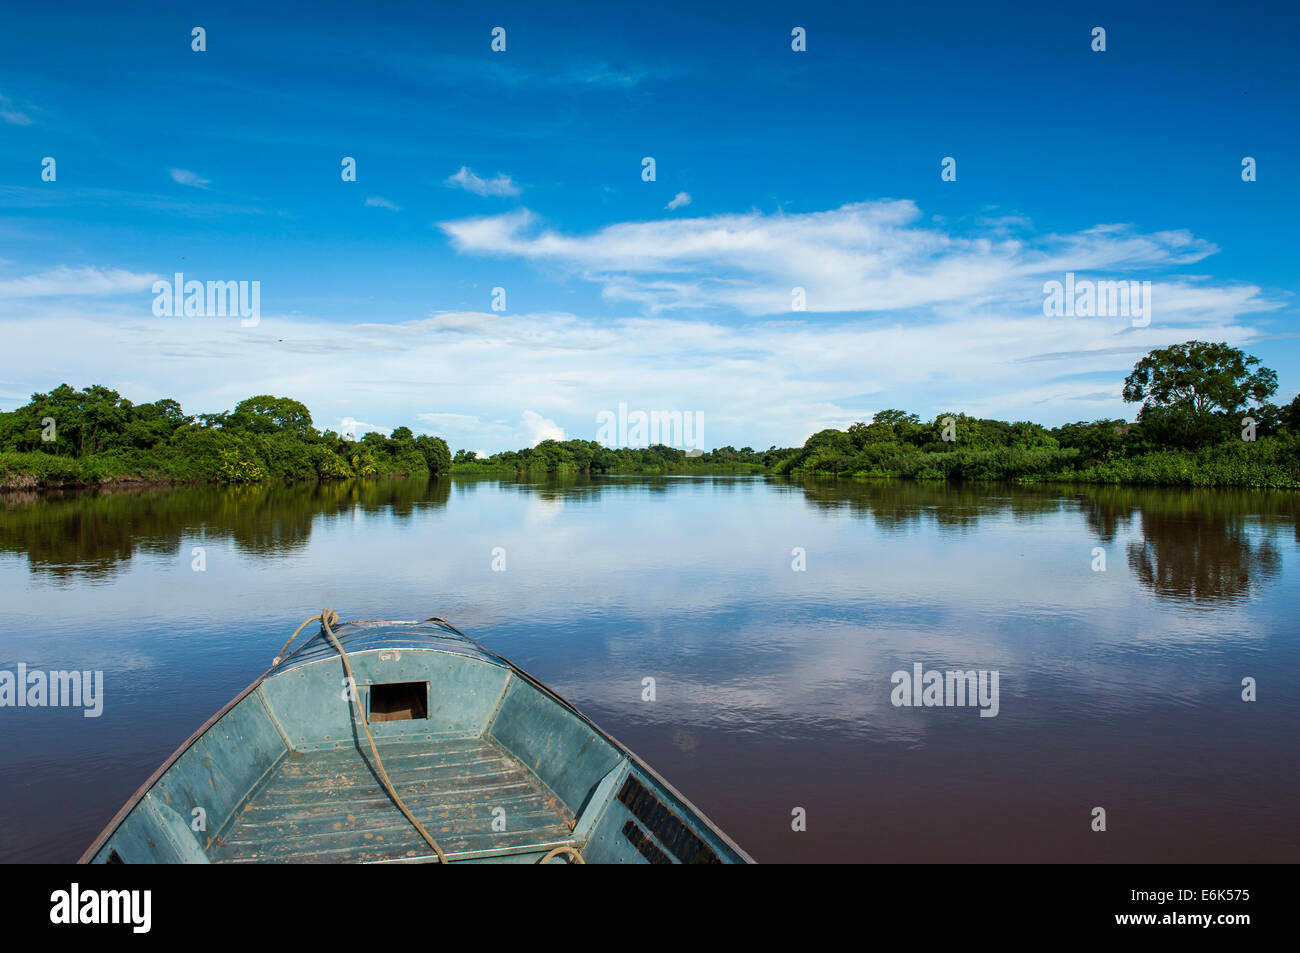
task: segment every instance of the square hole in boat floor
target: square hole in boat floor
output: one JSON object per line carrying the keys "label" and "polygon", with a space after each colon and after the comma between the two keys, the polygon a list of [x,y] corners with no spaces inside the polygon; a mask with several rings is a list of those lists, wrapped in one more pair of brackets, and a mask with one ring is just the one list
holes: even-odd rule
{"label": "square hole in boat floor", "polygon": [[[213,862],[382,862],[433,859],[432,850],[391,800],[373,768],[370,749],[346,748],[292,753],[242,808],[212,854]],[[452,860],[529,852],[572,843],[573,815],[517,759],[491,738],[476,736],[379,743],[380,756],[397,793]]]}

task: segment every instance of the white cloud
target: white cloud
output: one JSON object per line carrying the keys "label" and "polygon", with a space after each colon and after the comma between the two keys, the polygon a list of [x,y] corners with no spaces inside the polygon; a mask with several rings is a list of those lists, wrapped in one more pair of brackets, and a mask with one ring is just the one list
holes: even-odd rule
{"label": "white cloud", "polygon": [[1042,298],[1042,282],[1067,272],[1109,274],[1196,262],[1216,252],[1216,247],[1183,231],[1140,233],[1125,225],[1102,225],[1073,234],[1040,236],[1034,241],[1001,234],[958,235],[920,224],[921,211],[908,200],[884,200],[846,205],[830,211],[795,214],[751,213],[613,224],[590,233],[570,235],[545,227],[531,210],[439,223],[457,250],[467,253],[514,256],[534,262],[556,264],[600,285],[607,300],[633,302],[649,312],[691,307],[730,308],[752,316],[790,313],[793,287],[805,288],[808,312],[886,311],[995,302],[1031,306]]}
{"label": "white cloud", "polygon": [[421,413],[416,415],[418,420],[428,424],[434,429],[430,432],[436,433],[442,429],[450,427],[478,427],[481,423],[481,418],[476,415],[451,413]]}
{"label": "white cloud", "polygon": [[691,204],[691,196],[686,192],[682,191],[677,193],[674,198],[664,207],[669,210],[673,210]]}
{"label": "white cloud", "polygon": [[155,274],[139,274],[120,269],[100,269],[92,267],[78,267],[61,266],[46,271],[18,278],[0,280],[0,299],[27,298],[61,296],[87,296],[110,295],[147,291],[160,276]]}
{"label": "white cloud", "polygon": [[[445,438],[453,449],[474,446],[476,442],[489,444],[499,449],[518,449],[524,446],[534,446],[546,439],[564,440],[564,430],[556,423],[531,410],[526,410],[520,415],[518,425],[513,425],[502,419],[490,420],[476,414],[445,412],[426,412],[416,414],[416,420],[426,425],[423,431]],[[491,453],[479,451],[482,457]]]}
{"label": "white cloud", "polygon": [[358,440],[368,432],[378,432],[387,436],[391,431],[378,425],[363,422],[349,416],[340,419],[338,426],[334,428],[335,432],[346,437],[354,437]]}
{"label": "white cloud", "polygon": [[[1059,236],[955,235],[921,219],[912,202],[861,203],[822,213],[734,215],[611,225],[588,234],[568,235],[544,227],[530,210],[442,224],[457,249],[560,266],[601,285],[606,299],[636,305],[614,318],[551,312],[520,314],[436,311],[420,321],[345,325],[264,311],[256,330],[223,319],[156,319],[149,298],[50,301],[49,297],[147,289],[154,276],[121,271],[64,268],[0,282],[0,339],[5,341],[0,377],[14,394],[45,390],[53,379],[133,388],[134,401],[174,395],[193,413],[224,409],[275,381],[277,392],[303,400],[322,421],[353,414],[429,428],[459,447],[518,448],[551,437],[596,438],[596,413],[619,406],[704,413],[705,445],[796,445],[817,429],[846,425],[890,405],[928,415],[950,410],[1047,423],[1133,414],[1119,398],[1121,380],[1146,350],[1195,338],[1248,346],[1270,330],[1251,321],[1283,303],[1257,286],[1169,272],[1213,254],[1215,247],[1183,231],[1139,233],[1129,226],[1105,225]],[[1139,328],[1126,319],[1044,316],[1042,283],[1068,272],[1152,280],[1150,325]],[[806,286],[811,314],[790,312],[790,288]],[[50,341],[58,341],[57,365],[51,361]]]}
{"label": "white cloud", "polygon": [[534,446],[546,439],[561,441],[565,439],[565,431],[553,421],[531,410],[524,410],[521,419],[522,428],[526,435],[529,446]]}
{"label": "white cloud", "polygon": [[386,199],[382,197],[375,196],[367,198],[364,203],[366,207],[376,207],[383,208],[394,211],[400,211],[400,207]]}
{"label": "white cloud", "polygon": [[170,177],[177,183],[202,189],[207,188],[210,184],[210,180],[202,178],[194,172],[182,169],[173,168],[169,170]]}
{"label": "white cloud", "polygon": [[481,196],[496,196],[509,197],[521,194],[521,189],[508,174],[499,174],[491,179],[484,179],[476,174],[466,166],[462,166],[458,172],[448,177],[444,183],[449,187],[457,187]]}
{"label": "white cloud", "polygon": [[[956,307],[922,323],[897,315],[816,320],[760,319],[737,322],[645,316],[595,320],[564,313],[501,314],[448,312],[405,323],[344,325],[265,312],[257,329],[241,328],[237,319],[152,317],[149,297],[58,304],[40,298],[12,299],[0,318],[0,376],[12,393],[42,392],[60,381],[114,386],[135,401],[175,396],[190,413],[221,410],[267,389],[304,401],[321,424],[349,415],[413,426],[420,422],[458,448],[517,449],[550,437],[596,438],[596,413],[627,401],[629,408],[703,411],[705,445],[794,445],[824,427],[842,427],[885,407],[904,407],[929,416],[951,408],[1006,419],[1034,419],[1045,423],[1133,414],[1118,396],[1119,384],[1142,352],[1197,337],[1247,346],[1260,334],[1237,315],[1269,306],[1253,288],[1232,294],[1208,287],[1198,299],[1174,284],[1153,287],[1156,314],[1148,328],[1132,328],[1124,319],[1056,318],[985,308],[970,314]],[[358,422],[358,432],[391,429]]]}

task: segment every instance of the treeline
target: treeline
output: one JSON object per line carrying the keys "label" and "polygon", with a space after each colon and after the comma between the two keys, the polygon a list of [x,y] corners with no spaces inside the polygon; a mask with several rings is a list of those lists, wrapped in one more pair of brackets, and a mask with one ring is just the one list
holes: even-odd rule
{"label": "treeline", "polygon": [[1159,485],[1300,487],[1300,396],[1281,407],[1269,400],[1277,390],[1276,374],[1253,358],[1225,344],[1194,341],[1150,352],[1125,380],[1124,399],[1142,405],[1134,422],[1112,419],[1073,423],[1049,429],[1037,424],[975,418],[959,412],[941,413],[928,422],[901,410],[885,410],[844,430],[825,430],[811,436],[802,448],[773,467],[776,473],[810,473],[923,480],[1037,481]]}
{"label": "treeline", "polygon": [[[870,424],[856,423],[846,431],[827,430],[811,436],[802,449],[776,465],[775,473],[814,473],[875,478],[987,481],[1054,482],[1204,486],[1300,486],[1300,427],[1293,423],[1258,434],[1253,442],[1238,435],[1200,446],[1166,446],[1143,424],[1108,419],[1074,423],[1051,429],[1032,424],[973,418],[961,413],[944,414],[925,424],[914,415],[887,410],[875,416]],[[945,418],[953,423],[951,443],[942,439]],[[902,421],[888,422],[893,414],[902,414]]]}
{"label": "treeline", "polygon": [[22,408],[0,415],[0,487],[8,489],[98,485],[108,483],[242,483],[318,481],[426,473],[435,477],[449,473],[615,473],[766,472],[794,449],[759,451],[726,447],[692,455],[683,450],[660,445],[643,448],[607,448],[592,440],[543,441],[535,447],[478,457],[474,451],[459,450],[453,458],[445,440],[399,427],[388,436],[372,431],[352,441],[331,430],[317,431],[307,406],[290,398],[262,395],[248,398],[226,413],[189,415],[171,398],[136,405],[108,387],[96,385],[77,390],[65,384],[47,393],[37,393]]}
{"label": "treeline", "polygon": [[730,446],[692,455],[686,451],[663,445],[654,445],[643,448],[608,448],[594,441],[574,440],[561,441],[545,440],[531,448],[497,453],[486,457],[478,457],[474,451],[458,450],[453,460],[453,471],[458,473],[493,472],[528,473],[634,473],[659,474],[701,472],[768,472],[784,457],[796,453],[794,449],[758,451],[745,447],[738,450]]}
{"label": "treeline", "polygon": [[114,481],[242,483],[342,479],[416,473],[619,473],[764,472],[936,480],[1117,483],[1205,486],[1215,485],[1300,487],[1300,396],[1283,407],[1272,403],[1278,377],[1255,358],[1225,344],[1192,341],[1150,352],[1137,363],[1123,385],[1124,400],[1141,405],[1136,420],[1106,419],[1047,428],[1035,423],[976,418],[954,410],[924,422],[918,415],[891,408],[842,430],[824,430],[811,436],[801,448],[757,450],[729,446],[702,453],[669,447],[612,448],[587,440],[545,441],[529,448],[481,457],[462,449],[453,458],[445,440],[399,427],[388,436],[372,431],[355,440],[314,428],[309,410],[297,400],[266,395],[247,398],[227,413],[187,416],[176,401],[167,399],[136,405],[107,387],[59,387],[0,417],[0,488],[94,485]]}
{"label": "treeline", "polygon": [[168,399],[136,405],[109,388],[96,385],[77,390],[65,384],[47,393],[34,394],[30,402],[14,411],[0,414],[0,485],[7,487],[81,486],[124,481],[152,482],[251,483],[270,481],[330,480],[425,472],[436,476],[450,471],[451,455],[445,440],[399,427],[387,436],[371,431],[354,442],[335,432],[315,430],[308,408],[293,399],[263,395],[242,400],[231,413],[186,415],[177,401]]}

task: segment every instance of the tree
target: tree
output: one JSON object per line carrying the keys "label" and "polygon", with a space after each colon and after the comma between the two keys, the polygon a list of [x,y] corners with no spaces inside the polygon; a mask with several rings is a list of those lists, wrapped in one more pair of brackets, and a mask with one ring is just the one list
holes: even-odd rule
{"label": "tree", "polygon": [[192,418],[186,416],[178,402],[171,399],[162,399],[152,403],[138,404],[131,410],[131,418],[123,433],[125,445],[141,449],[148,449],[168,442],[179,426],[192,423]]}
{"label": "tree", "polygon": [[897,439],[892,426],[880,420],[878,414],[871,424],[866,424],[860,421],[849,426],[847,433],[854,448],[861,449],[869,445],[893,441]]}
{"label": "tree", "polygon": [[1103,419],[1090,422],[1082,421],[1063,425],[1053,430],[1052,434],[1062,448],[1079,450],[1082,460],[1089,463],[1110,458],[1122,450],[1130,428],[1126,421],[1119,419]]}
{"label": "tree", "polygon": [[1300,395],[1297,395],[1291,402],[1281,409],[1280,414],[1282,424],[1289,430],[1294,433],[1300,434]]}
{"label": "tree", "polygon": [[256,433],[288,432],[306,435],[312,430],[312,417],[305,405],[293,399],[266,395],[258,395],[244,400],[237,404],[227,425],[238,426]]}
{"label": "tree", "polygon": [[1124,383],[1123,396],[1126,402],[1143,402],[1138,418],[1157,443],[1191,446],[1214,442],[1225,438],[1239,426],[1238,416],[1252,403],[1262,406],[1277,389],[1277,372],[1260,366],[1260,360],[1222,342],[1189,341],[1183,344],[1153,350],[1138,362]]}
{"label": "tree", "polygon": [[1182,410],[1200,418],[1217,413],[1233,415],[1242,410],[1248,402],[1262,403],[1277,390],[1277,376],[1274,370],[1258,366],[1260,360],[1226,344],[1191,341],[1184,344],[1154,350],[1137,363],[1125,382],[1123,395],[1126,402],[1143,402],[1143,410],[1152,407]]}
{"label": "tree", "polygon": [[368,447],[375,453],[383,453],[387,451],[388,447],[388,439],[380,433],[376,431],[367,431],[360,439],[359,444]]}
{"label": "tree", "polygon": [[425,434],[420,434],[414,441],[416,449],[424,456],[431,475],[437,476],[449,472],[451,464],[451,454],[445,439]]}
{"label": "tree", "polygon": [[918,415],[897,409],[885,409],[874,414],[872,422],[886,425],[892,427],[900,423],[921,424],[920,419]]}
{"label": "tree", "polygon": [[115,391],[101,385],[94,385],[77,390],[64,383],[47,394],[33,394],[31,403],[19,411],[29,419],[29,434],[38,434],[40,422],[47,417],[55,419],[58,440],[52,446],[42,443],[21,447],[71,454],[81,457],[117,447],[132,415],[133,404]]}

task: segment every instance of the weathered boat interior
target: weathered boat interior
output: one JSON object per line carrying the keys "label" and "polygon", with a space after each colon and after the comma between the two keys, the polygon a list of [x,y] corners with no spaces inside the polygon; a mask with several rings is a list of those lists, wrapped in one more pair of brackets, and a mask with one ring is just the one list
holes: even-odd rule
{"label": "weathered boat interior", "polygon": [[748,857],[662,780],[568,704],[509,663],[438,623],[365,622],[338,624],[332,630],[348,654],[356,681],[355,701],[348,701],[342,658],[323,634],[316,635],[219,713],[149,780],[82,859],[95,863],[426,862],[437,860],[432,849],[397,807],[382,785],[358,719],[364,713],[394,790],[440,845],[449,862],[569,862],[573,847],[587,863],[744,863]]}

